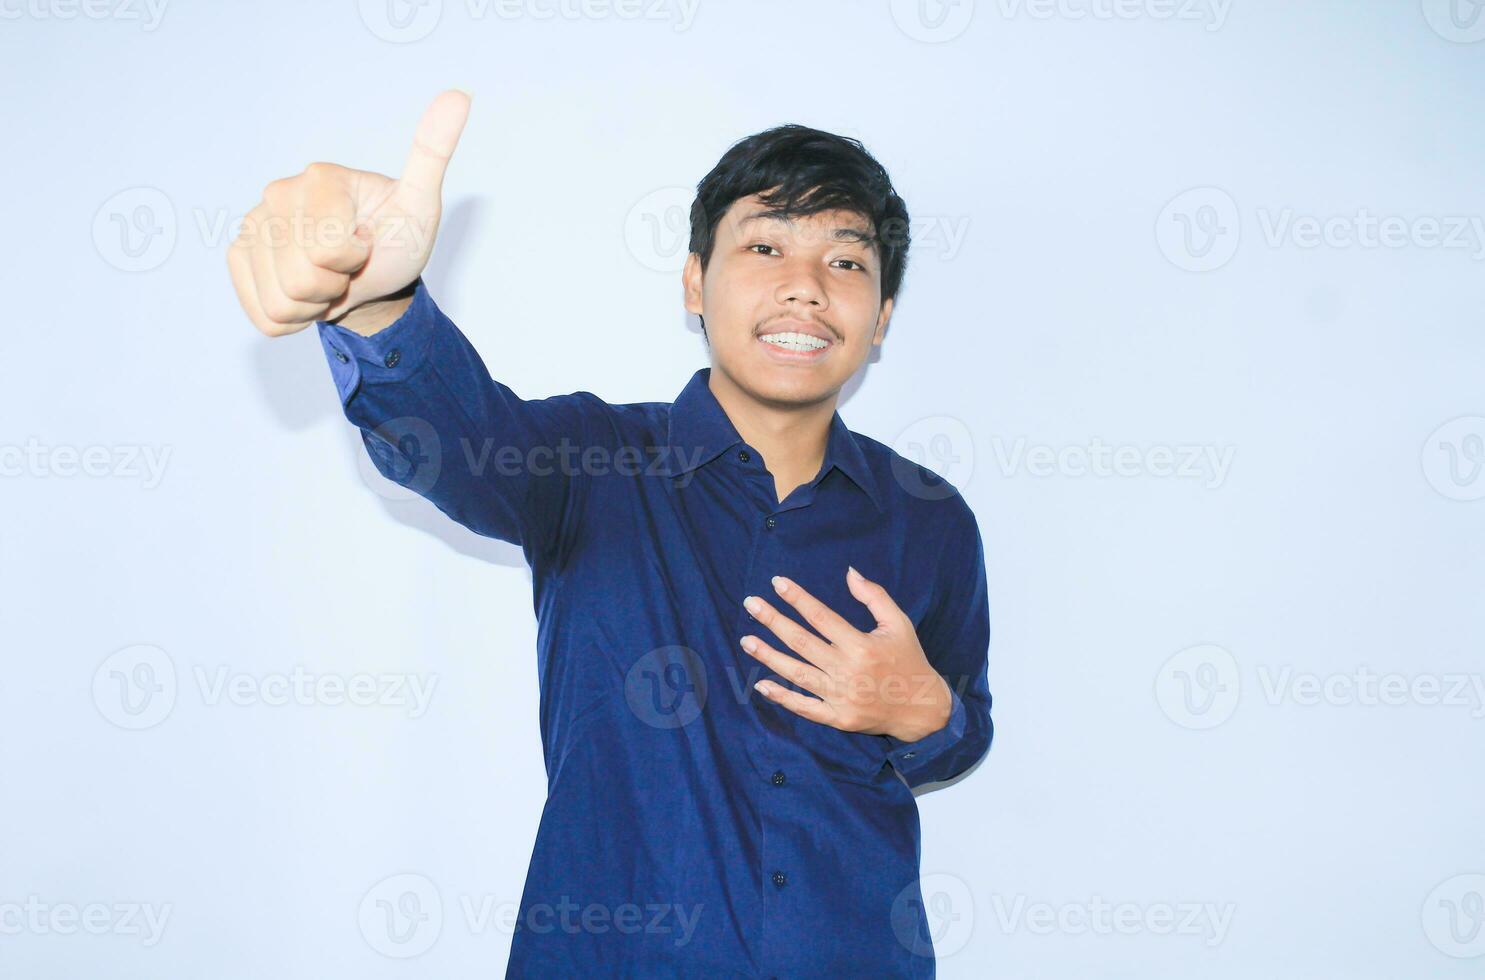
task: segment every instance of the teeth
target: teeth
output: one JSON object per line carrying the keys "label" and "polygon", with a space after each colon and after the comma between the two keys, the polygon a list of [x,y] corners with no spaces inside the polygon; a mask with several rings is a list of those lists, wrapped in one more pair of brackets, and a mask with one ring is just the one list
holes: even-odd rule
{"label": "teeth", "polygon": [[809,351],[822,349],[830,345],[828,341],[807,334],[794,332],[782,332],[761,337],[762,340],[784,349],[798,351]]}

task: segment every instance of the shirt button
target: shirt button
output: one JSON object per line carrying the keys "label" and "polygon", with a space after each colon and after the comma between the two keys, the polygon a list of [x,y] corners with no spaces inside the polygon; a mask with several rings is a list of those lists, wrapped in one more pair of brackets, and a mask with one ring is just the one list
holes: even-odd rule
{"label": "shirt button", "polygon": [[400,351],[396,349],[392,349],[384,358],[384,363],[387,368],[394,368],[400,361]]}
{"label": "shirt button", "polygon": [[742,462],[746,463],[750,461],[751,457],[750,453],[746,450],[740,450],[737,457]]}
{"label": "shirt button", "polygon": [[336,348],[334,355],[340,363],[348,363],[348,356],[343,352],[337,349]]}
{"label": "shirt button", "polygon": [[764,523],[766,528],[771,530],[776,526],[777,520],[773,515],[766,518]]}
{"label": "shirt button", "polygon": [[913,758],[917,753],[914,751],[909,751],[904,753],[902,757],[904,760]]}
{"label": "shirt button", "polygon": [[777,786],[785,785],[786,781],[786,777],[783,771],[779,770],[774,772],[771,777],[772,783]]}
{"label": "shirt button", "polygon": [[775,871],[772,876],[772,882],[779,887],[783,887],[787,882],[787,878],[783,871]]}

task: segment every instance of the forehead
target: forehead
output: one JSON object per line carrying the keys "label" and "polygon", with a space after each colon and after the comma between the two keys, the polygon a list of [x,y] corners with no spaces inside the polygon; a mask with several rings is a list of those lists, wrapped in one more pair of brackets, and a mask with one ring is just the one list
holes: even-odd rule
{"label": "forehead", "polygon": [[873,235],[871,220],[856,211],[833,209],[810,214],[785,217],[765,214],[770,209],[756,194],[733,202],[720,223],[719,231],[737,238],[765,231],[790,235],[797,240],[803,238],[829,243],[872,243]]}

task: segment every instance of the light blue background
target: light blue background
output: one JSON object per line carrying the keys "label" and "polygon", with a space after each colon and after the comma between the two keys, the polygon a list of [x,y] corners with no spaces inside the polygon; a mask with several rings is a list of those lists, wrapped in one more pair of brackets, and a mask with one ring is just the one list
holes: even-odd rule
{"label": "light blue background", "polygon": [[[919,456],[961,487],[980,518],[990,573],[995,746],[968,779],[922,796],[924,892],[943,929],[942,977],[1478,977],[1485,959],[1479,896],[1485,885],[1484,705],[1485,472],[1485,218],[1485,20],[1451,28],[1443,3],[1102,3],[664,2],[545,17],[553,3],[424,6],[398,31],[381,2],[104,4],[96,18],[46,0],[4,0],[0,50],[6,156],[4,385],[0,385],[0,627],[6,648],[0,686],[0,975],[7,977],[483,977],[501,975],[543,795],[528,574],[516,547],[476,537],[375,475],[341,409],[313,331],[269,341],[237,309],[223,250],[265,183],[321,159],[396,174],[423,106],[443,87],[472,89],[473,112],[445,184],[445,222],[426,280],[499,378],[529,397],[588,388],[615,402],[672,398],[707,354],[679,299],[687,192],[735,139],[789,120],[861,138],[889,170],[914,215],[914,254],[886,342],[840,405],[850,426]],[[338,680],[415,678],[434,686],[427,706],[265,703],[273,678],[297,670]],[[430,914],[402,945],[376,926],[378,904],[411,882]],[[1395,704],[1372,704],[1351,682],[1368,671],[1416,684]],[[1133,475],[1089,473],[1077,454],[1096,443],[1125,450]],[[1357,245],[1362,212],[1404,222],[1401,242]],[[26,906],[100,916],[100,935],[24,917]],[[1108,932],[1082,918],[1095,900],[1130,906],[1130,929]],[[157,937],[126,915],[130,903],[169,915]],[[1429,221],[1466,228],[1461,248],[1431,243]],[[1328,241],[1306,247],[1306,224],[1333,220]],[[242,697],[213,697],[216,678],[242,678]],[[168,685],[147,703],[119,679]],[[1461,704],[1427,694],[1465,682]]]}

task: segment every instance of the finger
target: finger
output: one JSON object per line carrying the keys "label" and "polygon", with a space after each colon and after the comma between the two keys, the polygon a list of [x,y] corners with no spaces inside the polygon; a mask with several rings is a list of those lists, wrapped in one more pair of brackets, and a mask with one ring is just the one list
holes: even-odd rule
{"label": "finger", "polygon": [[270,336],[278,336],[285,332],[283,325],[274,323],[263,311],[251,270],[251,247],[239,239],[229,245],[227,259],[233,285],[240,303],[252,323],[262,332]]}
{"label": "finger", "polygon": [[794,581],[783,576],[774,576],[772,581],[776,592],[797,610],[805,620],[833,644],[840,644],[863,634],[842,617]]}
{"label": "finger", "polygon": [[[347,247],[361,254],[361,263],[370,250],[350,239],[354,216],[332,199],[336,196],[315,190],[311,185],[319,181],[312,179],[299,185],[303,189],[292,206],[293,220],[288,221],[287,240],[281,247],[272,248],[275,271],[280,288],[289,299],[299,302],[324,306],[344,295],[351,276],[316,264],[310,257],[315,252],[340,253],[339,264],[350,264],[354,257],[345,254]],[[319,208],[321,203],[333,213],[323,216]],[[338,209],[345,217],[336,216]]]}
{"label": "finger", "polygon": [[791,691],[771,681],[763,680],[754,685],[756,690],[773,702],[808,720],[833,727],[839,728],[835,713],[825,702],[801,693]]}
{"label": "finger", "polygon": [[308,236],[302,247],[305,259],[317,268],[342,274],[342,282],[364,266],[370,255],[371,234],[364,229],[358,235],[355,197],[348,181],[354,179],[342,168],[326,164],[312,164],[306,171],[298,206],[304,214],[311,218]]}
{"label": "finger", "polygon": [[863,576],[852,567],[848,566],[846,577],[847,585],[853,596],[863,603],[872,614],[879,628],[896,629],[909,619],[882,585]]}
{"label": "finger", "polygon": [[279,285],[275,265],[274,250],[261,235],[253,245],[250,255],[251,267],[259,304],[271,327],[282,333],[291,333],[304,328],[310,324],[324,308],[293,300],[284,293]]}
{"label": "finger", "polygon": [[[782,642],[813,664],[823,667],[832,667],[838,660],[829,644],[777,610],[770,604],[757,595],[745,598],[744,604],[757,621],[768,627]],[[755,606],[749,607],[749,600],[756,602]]]}
{"label": "finger", "polygon": [[754,636],[749,635],[741,638],[740,644],[745,651],[775,672],[795,685],[823,699],[829,699],[829,678],[822,670],[779,651]]}
{"label": "finger", "polygon": [[445,171],[464,127],[470,107],[470,97],[455,88],[440,93],[426,109],[418,125],[410,152],[399,180],[404,188],[431,208],[437,206]]}
{"label": "finger", "polygon": [[275,269],[280,286],[286,296],[293,300],[322,307],[327,306],[344,295],[350,281],[350,276],[319,267],[310,261],[303,250],[295,249],[275,250]]}

